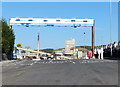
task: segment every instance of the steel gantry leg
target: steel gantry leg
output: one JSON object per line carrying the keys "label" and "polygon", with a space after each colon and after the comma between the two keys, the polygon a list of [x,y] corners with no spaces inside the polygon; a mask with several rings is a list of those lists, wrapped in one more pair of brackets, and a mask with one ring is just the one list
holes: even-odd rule
{"label": "steel gantry leg", "polygon": [[92,26],[92,57],[94,57],[94,37],[95,39],[94,32],[94,26]]}

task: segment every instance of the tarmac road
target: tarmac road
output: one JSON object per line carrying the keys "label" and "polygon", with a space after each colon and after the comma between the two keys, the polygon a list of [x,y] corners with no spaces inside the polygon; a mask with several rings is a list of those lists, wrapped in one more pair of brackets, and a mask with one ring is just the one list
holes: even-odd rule
{"label": "tarmac road", "polygon": [[31,60],[15,61],[7,64],[3,64],[2,69],[3,67],[2,74],[2,84],[5,85],[118,85],[118,61],[116,60],[104,60],[92,59],[88,60],[83,59],[79,60]]}

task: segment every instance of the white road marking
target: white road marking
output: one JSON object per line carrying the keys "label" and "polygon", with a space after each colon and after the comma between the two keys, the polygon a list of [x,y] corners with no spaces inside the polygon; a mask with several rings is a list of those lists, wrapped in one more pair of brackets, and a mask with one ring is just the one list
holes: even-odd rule
{"label": "white road marking", "polygon": [[64,61],[60,62],[63,63],[63,62]]}
{"label": "white road marking", "polygon": [[58,60],[57,63],[59,63]]}
{"label": "white road marking", "polygon": [[23,65],[25,64],[21,64],[19,65]]}

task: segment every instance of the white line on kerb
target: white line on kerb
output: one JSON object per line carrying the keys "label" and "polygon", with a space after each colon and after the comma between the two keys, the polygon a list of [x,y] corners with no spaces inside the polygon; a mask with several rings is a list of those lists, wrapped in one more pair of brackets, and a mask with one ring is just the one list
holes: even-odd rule
{"label": "white line on kerb", "polygon": [[29,64],[32,65],[33,65],[33,63]]}
{"label": "white line on kerb", "polygon": [[74,64],[75,64],[75,62],[71,62]]}

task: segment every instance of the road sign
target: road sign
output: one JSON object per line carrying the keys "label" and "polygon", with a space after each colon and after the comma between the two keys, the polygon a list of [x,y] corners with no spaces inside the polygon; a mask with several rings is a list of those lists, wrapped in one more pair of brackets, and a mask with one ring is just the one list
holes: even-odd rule
{"label": "road sign", "polygon": [[65,54],[65,50],[62,50],[62,54]]}
{"label": "road sign", "polygon": [[61,27],[59,26],[68,27],[66,26],[71,27],[90,27],[94,25],[94,19],[62,19],[58,18],[60,19],[56,18],[10,18],[10,25],[17,25],[21,26],[19,25],[24,26],[52,26]]}

